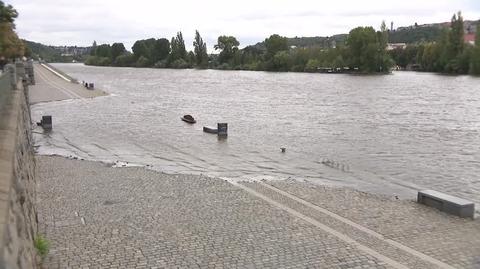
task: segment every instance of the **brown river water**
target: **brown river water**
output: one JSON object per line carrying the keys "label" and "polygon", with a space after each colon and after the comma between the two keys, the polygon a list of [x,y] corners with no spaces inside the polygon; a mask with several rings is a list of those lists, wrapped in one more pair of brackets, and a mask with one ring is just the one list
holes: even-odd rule
{"label": "brown river water", "polygon": [[[417,189],[433,189],[480,202],[480,79],[468,76],[445,76],[428,73],[398,72],[382,76],[365,76],[295,73],[279,73],[235,71],[150,69],[91,67],[78,64],[56,64],[55,66],[79,80],[94,82],[96,87],[109,92],[109,96],[92,99],[73,100],[36,104],[31,108],[34,120],[45,114],[53,115],[54,129],[50,134],[43,134],[37,128],[35,136],[39,154],[56,154],[108,162],[120,161],[131,164],[146,165],[154,169],[168,173],[202,174],[233,179],[283,179],[290,178],[324,184],[353,187],[362,190],[414,199]],[[217,122],[228,122],[228,139],[221,139],[202,131],[202,126],[215,126]],[[179,119],[183,114],[192,114],[198,121],[191,126]],[[282,153],[280,147],[286,147],[286,152]]]}

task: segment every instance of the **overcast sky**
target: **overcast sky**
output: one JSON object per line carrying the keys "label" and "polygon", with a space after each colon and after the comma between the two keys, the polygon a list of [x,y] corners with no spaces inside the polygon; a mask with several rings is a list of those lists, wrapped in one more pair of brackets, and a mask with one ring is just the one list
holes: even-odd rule
{"label": "overcast sky", "polygon": [[117,0],[5,0],[4,3],[13,5],[19,13],[16,23],[18,34],[25,39],[51,45],[67,45],[90,46],[95,39],[98,44],[119,42],[123,42],[128,50],[137,39],[165,37],[169,39],[178,31],[182,31],[189,49],[197,28],[211,50],[219,35],[233,35],[240,41],[241,47],[258,42],[275,33],[288,37],[301,36],[328,36],[341,33],[347,33],[356,26],[373,26],[378,29],[383,19],[390,27],[390,21],[394,21],[394,27],[435,22],[449,21],[455,11],[461,10],[465,20],[480,20],[480,0],[402,0],[398,1],[376,0],[335,0],[331,1],[297,0],[243,0],[239,1],[217,0],[170,0],[166,1],[140,0],[131,1]]}

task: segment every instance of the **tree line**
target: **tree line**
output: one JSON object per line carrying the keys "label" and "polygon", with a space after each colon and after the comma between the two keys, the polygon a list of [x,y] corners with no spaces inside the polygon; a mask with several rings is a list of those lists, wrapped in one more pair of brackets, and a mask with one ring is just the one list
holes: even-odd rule
{"label": "tree line", "polygon": [[430,42],[422,42],[414,44],[410,44],[404,49],[395,49],[390,52],[391,56],[400,68],[409,69],[420,71],[435,72],[454,74],[465,74],[480,75],[480,24],[477,25],[476,34],[476,39],[474,45],[464,42],[464,24],[461,12],[454,14],[451,20],[450,27],[443,30],[438,40]]}
{"label": "tree line", "polygon": [[274,34],[267,38],[260,44],[249,46],[239,50],[240,44],[236,37],[224,35],[218,37],[217,42],[214,46],[216,54],[208,54],[206,44],[197,30],[193,43],[193,51],[187,51],[182,33],[178,32],[170,41],[165,38],[157,39],[153,38],[135,41],[131,52],[127,51],[122,43],[105,44],[99,45],[94,42],[90,55],[84,63],[88,65],[168,68],[209,68],[227,70],[285,71],[304,72],[313,72],[324,69],[335,70],[348,70],[365,73],[380,72],[388,72],[394,63],[386,51],[387,41],[387,29],[383,23],[380,31],[375,31],[373,27],[359,27],[352,30],[346,38],[345,44],[337,46],[299,47],[289,46],[287,38]]}

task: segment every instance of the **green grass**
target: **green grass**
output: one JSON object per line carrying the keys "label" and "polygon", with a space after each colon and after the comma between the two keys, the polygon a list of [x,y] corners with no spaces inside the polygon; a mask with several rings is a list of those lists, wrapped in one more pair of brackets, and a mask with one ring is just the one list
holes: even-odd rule
{"label": "green grass", "polygon": [[34,241],[34,245],[38,253],[42,259],[42,260],[45,258],[49,251],[50,245],[49,241],[42,235],[40,234],[38,234]]}

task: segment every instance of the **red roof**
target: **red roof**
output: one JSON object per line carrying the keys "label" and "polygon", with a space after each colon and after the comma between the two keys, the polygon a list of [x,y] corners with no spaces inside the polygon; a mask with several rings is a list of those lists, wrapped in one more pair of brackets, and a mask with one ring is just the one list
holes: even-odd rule
{"label": "red roof", "polygon": [[471,43],[475,42],[475,34],[465,34],[464,37],[464,42],[466,43],[473,42]]}

